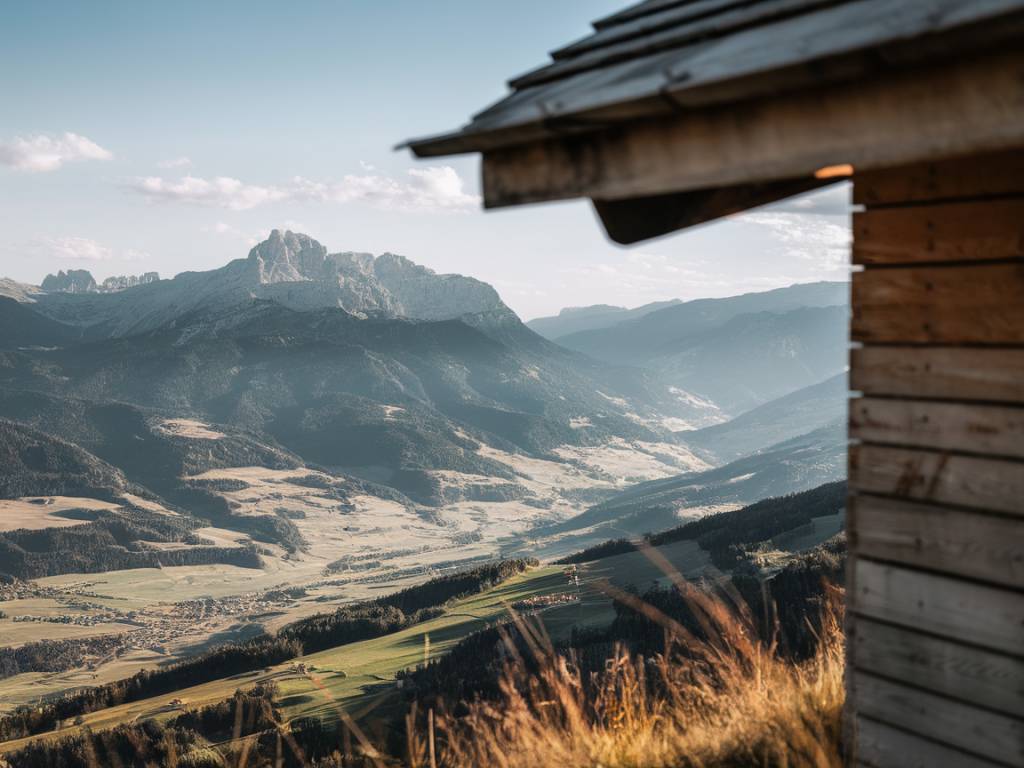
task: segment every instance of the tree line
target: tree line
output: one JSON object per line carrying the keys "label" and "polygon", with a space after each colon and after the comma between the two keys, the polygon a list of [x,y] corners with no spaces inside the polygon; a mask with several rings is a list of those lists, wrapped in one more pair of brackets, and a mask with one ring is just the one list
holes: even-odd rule
{"label": "tree line", "polygon": [[162,668],[141,671],[130,677],[71,693],[42,706],[21,706],[0,718],[0,742],[54,730],[62,722],[88,713],[174,691],[212,680],[283,662],[302,654],[302,645],[298,641],[280,637],[262,636],[245,642],[227,644],[196,657]]}
{"label": "tree line", "polygon": [[[805,491],[762,500],[738,510],[714,514],[656,534],[646,534],[643,539],[654,547],[686,540],[695,541],[710,554],[713,564],[724,570],[731,569],[744,560],[743,546],[758,543],[808,524],[815,518],[835,514],[845,507],[847,492],[846,481],[836,481]],[[568,564],[589,562],[618,554],[636,551],[636,542],[629,539],[616,539],[601,543],[561,559],[557,563]]]}
{"label": "tree line", "polygon": [[[762,579],[751,564],[744,563],[734,571],[724,600],[731,602],[738,596],[748,615],[754,631],[767,640],[776,640],[779,653],[796,660],[809,657],[815,650],[820,633],[820,620],[830,585],[843,585],[846,556],[845,534],[841,534],[794,558],[771,578]],[[462,639],[446,654],[397,675],[407,704],[417,701],[422,707],[442,707],[458,716],[468,701],[500,699],[501,670],[514,658],[529,671],[536,669],[535,641],[524,638],[515,622],[506,619]],[[666,650],[665,626],[623,601],[613,600],[614,618],[608,626],[574,628],[569,638],[555,645],[555,649],[585,673],[600,671],[618,649],[626,648],[635,656],[651,657]],[[673,587],[655,586],[643,592],[627,589],[642,602],[686,628],[697,638],[705,637],[705,627],[691,602]],[[720,585],[697,582],[697,588],[723,595]],[[397,720],[392,727],[401,728]]]}
{"label": "tree line", "polygon": [[115,652],[123,643],[123,634],[82,638],[73,638],[54,640],[45,640],[26,643],[20,646],[0,648],[0,679],[27,672],[61,672],[80,666],[87,657],[103,656]]}
{"label": "tree line", "polygon": [[286,626],[280,632],[281,636],[299,640],[309,652],[389,634],[443,613],[443,606],[451,600],[481,592],[539,563],[536,559],[521,558],[490,563],[455,573],[442,576],[376,599],[342,606],[331,613],[318,614]]}
{"label": "tree line", "polygon": [[182,768],[225,768],[223,755],[206,744],[257,735],[255,742],[250,744],[246,764],[250,768],[274,765],[276,735],[281,725],[280,713],[275,704],[276,685],[264,684],[244,692],[240,690],[227,700],[195,710],[187,711],[164,724],[156,720],[120,725],[97,734],[87,728],[63,738],[37,740],[6,756],[10,765],[22,768],[97,768],[101,766],[178,766]]}

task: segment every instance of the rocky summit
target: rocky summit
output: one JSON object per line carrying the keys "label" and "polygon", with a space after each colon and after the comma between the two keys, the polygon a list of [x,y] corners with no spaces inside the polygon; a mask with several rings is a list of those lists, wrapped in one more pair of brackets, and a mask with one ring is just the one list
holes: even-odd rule
{"label": "rocky summit", "polygon": [[[48,276],[35,300],[35,311],[63,323],[87,328],[91,337],[121,337],[152,330],[197,311],[222,310],[266,298],[298,312],[337,307],[359,317],[376,316],[422,320],[445,320],[480,314],[512,315],[491,285],[460,275],[440,275],[401,256],[389,253],[377,256],[365,253],[328,253],[326,248],[308,235],[274,229],[268,238],[251,249],[247,258],[234,260],[221,268],[202,272],[185,272],[169,280],[159,280],[155,273],[137,278],[114,278],[98,286],[90,273],[83,270]],[[19,298],[8,291],[0,290],[11,298]]]}
{"label": "rocky summit", "polygon": [[40,286],[43,291],[54,293],[108,293],[120,291],[133,287],[159,281],[159,274],[155,272],[148,272],[140,275],[112,276],[105,279],[99,284],[88,270],[60,270],[56,275],[48,274]]}

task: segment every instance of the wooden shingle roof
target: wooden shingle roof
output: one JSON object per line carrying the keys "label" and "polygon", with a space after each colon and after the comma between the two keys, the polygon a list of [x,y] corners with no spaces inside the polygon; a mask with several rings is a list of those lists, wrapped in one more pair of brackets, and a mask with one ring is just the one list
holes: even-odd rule
{"label": "wooden shingle roof", "polygon": [[407,143],[419,157],[481,151],[568,133],[602,129],[619,122],[711,106],[813,85],[870,76],[884,76],[887,71],[937,58],[954,56],[1019,35],[1024,24],[1024,0],[647,0],[594,23],[594,33],[551,54],[552,62],[509,81],[513,93],[478,114],[461,130]]}
{"label": "wooden shingle roof", "polygon": [[483,198],[487,208],[578,197],[591,198],[612,240],[631,243],[833,183],[836,169],[870,169],[1018,146],[1024,133],[1024,0],[646,0],[594,23],[592,34],[552,52],[550,62],[509,81],[511,92],[456,131],[406,143],[420,157],[482,152]]}

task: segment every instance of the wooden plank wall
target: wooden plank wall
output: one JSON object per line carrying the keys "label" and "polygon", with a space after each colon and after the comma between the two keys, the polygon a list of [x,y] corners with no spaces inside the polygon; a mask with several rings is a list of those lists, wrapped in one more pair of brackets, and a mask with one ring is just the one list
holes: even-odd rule
{"label": "wooden plank wall", "polygon": [[853,259],[852,302],[850,499],[848,529],[851,554],[848,587],[849,723],[855,743],[854,762],[867,766],[1024,766],[1024,148],[1016,152],[951,160],[855,175],[854,202],[864,208],[853,216]]}

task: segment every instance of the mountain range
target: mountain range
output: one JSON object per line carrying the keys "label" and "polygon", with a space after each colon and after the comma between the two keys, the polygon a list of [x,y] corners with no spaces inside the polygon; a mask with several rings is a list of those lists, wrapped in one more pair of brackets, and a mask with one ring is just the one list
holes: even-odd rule
{"label": "mountain range", "polygon": [[595,319],[589,327],[580,330],[562,321],[562,316],[532,321],[532,326],[560,345],[613,365],[632,365],[649,371],[670,386],[714,404],[724,416],[734,417],[754,407],[840,373],[847,365],[845,334],[849,315],[848,282],[818,282],[719,299],[704,299],[660,305],[652,304],[627,312],[605,312],[602,306],[572,310],[566,318],[578,315]]}
{"label": "mountain range", "polygon": [[141,275],[117,276],[108,277],[101,283],[97,283],[91,273],[87,270],[61,270],[56,274],[49,274],[43,280],[40,287],[44,291],[51,293],[57,292],[66,293],[106,293],[119,291],[140,285],[155,282],[160,279],[158,272],[148,272]]}
{"label": "mountain range", "polygon": [[562,337],[581,332],[605,328],[642,317],[655,311],[682,303],[677,299],[654,302],[631,309],[624,307],[609,305],[593,305],[582,307],[565,307],[555,316],[536,318],[527,322],[527,326],[542,336],[554,341]]}
{"label": "mountain range", "polygon": [[662,530],[712,514],[730,511],[762,499],[805,491],[846,477],[847,439],[845,419],[839,418],[801,435],[764,448],[760,451],[708,470],[687,473],[637,484],[593,506],[569,520],[533,528],[525,542],[510,546],[509,552],[528,551],[554,557],[606,540],[627,537],[631,538]]}
{"label": "mountain range", "polygon": [[[207,311],[222,312],[263,298],[297,311],[333,307],[358,317],[383,316],[427,320],[445,320],[471,314],[511,314],[492,287],[474,279],[455,275],[439,275],[395,254],[328,253],[325,247],[306,235],[274,230],[268,239],[252,249],[247,258],[234,260],[221,268],[206,272],[185,272],[169,280],[145,280],[131,290],[101,293],[84,288],[49,291],[33,295],[33,309],[46,317],[81,328],[86,338],[122,337],[154,330],[184,317]],[[14,298],[13,291],[0,286],[0,294]]]}
{"label": "mountain range", "polygon": [[[490,285],[462,275],[442,275],[395,254],[332,253],[307,235],[276,230],[246,256],[211,271],[129,280],[102,291],[89,273],[59,273],[41,287],[0,280],[0,417],[18,447],[5,458],[7,499],[83,496],[118,506],[90,525],[101,554],[90,563],[135,562],[117,548],[149,548],[124,532],[143,530],[131,522],[156,508],[181,517],[175,526],[144,529],[164,543],[191,541],[190,558],[239,560],[239,552],[195,543],[196,526],[237,532],[250,547],[272,546],[313,566],[333,550],[321,532],[342,530],[276,500],[307,492],[307,503],[350,511],[403,508],[411,526],[427,525],[429,534],[466,557],[566,521],[633,484],[680,476],[686,487],[718,484],[696,478],[754,453],[760,480],[722,480],[735,486],[704,505],[752,501],[754,494],[804,487],[806,472],[780,447],[833,421],[844,389],[846,285],[825,283],[717,300],[660,303],[632,310],[605,307],[564,312],[541,328],[572,331],[552,342],[522,323]],[[386,557],[397,541],[350,540],[362,557]],[[60,569],[60,559],[18,556],[24,568]],[[77,467],[64,485],[49,456]],[[261,495],[243,491],[282,482],[300,486]],[[11,553],[23,544],[0,529]],[[830,434],[809,439],[815,446],[834,443]],[[830,479],[837,462],[831,453],[825,479]]]}

